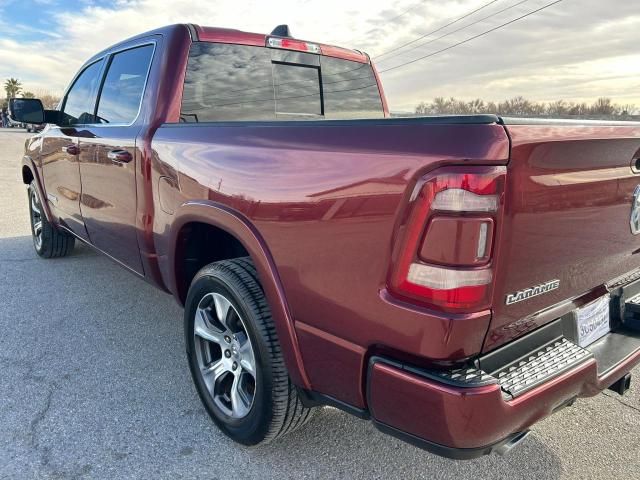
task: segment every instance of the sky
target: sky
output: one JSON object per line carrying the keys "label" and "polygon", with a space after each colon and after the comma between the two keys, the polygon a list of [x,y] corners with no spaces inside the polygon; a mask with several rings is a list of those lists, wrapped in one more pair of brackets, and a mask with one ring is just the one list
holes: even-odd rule
{"label": "sky", "polygon": [[[0,0],[0,81],[10,77],[18,78],[27,91],[61,94],[80,66],[93,54],[127,37],[170,23],[190,23],[268,33],[278,24],[287,23],[295,37],[362,50],[370,54],[380,71],[383,84],[392,111],[412,111],[418,103],[440,96],[497,101],[521,95],[535,101],[592,101],[603,96],[612,98],[616,103],[640,105],[640,0],[564,0],[514,23],[477,38],[473,37],[549,4],[554,0],[269,0],[209,0],[205,1],[119,0],[114,1],[92,0]],[[428,57],[389,71],[384,70],[424,56]],[[477,9],[481,10],[449,26],[444,26]],[[405,48],[380,56],[386,52],[412,41]]]}

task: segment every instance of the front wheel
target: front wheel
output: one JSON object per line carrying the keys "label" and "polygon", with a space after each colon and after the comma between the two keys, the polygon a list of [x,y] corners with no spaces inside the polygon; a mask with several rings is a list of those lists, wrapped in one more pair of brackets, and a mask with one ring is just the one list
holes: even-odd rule
{"label": "front wheel", "polygon": [[191,285],[185,306],[185,337],[190,370],[199,395],[208,413],[221,430],[233,440],[246,445],[254,445],[272,440],[304,424],[310,417],[311,409],[304,407],[287,373],[271,314],[253,264],[248,257],[212,263],[198,272]]}
{"label": "front wheel", "polygon": [[71,235],[61,230],[55,229],[46,218],[34,179],[29,186],[28,191],[30,219],[33,243],[37,254],[44,258],[49,258],[62,257],[68,255],[73,249],[75,242],[75,238]]}

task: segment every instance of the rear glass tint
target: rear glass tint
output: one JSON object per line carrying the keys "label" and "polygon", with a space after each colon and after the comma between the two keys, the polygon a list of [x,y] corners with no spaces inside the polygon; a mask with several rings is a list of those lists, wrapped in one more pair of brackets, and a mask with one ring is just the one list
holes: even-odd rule
{"label": "rear glass tint", "polygon": [[382,108],[379,90],[371,65],[329,57],[321,57],[321,63],[323,83],[324,106],[329,118],[369,118],[382,116]]}
{"label": "rear glass tint", "polygon": [[134,121],[138,114],[154,49],[153,44],[118,52],[112,58],[102,89],[98,105],[98,119],[99,123],[116,124],[128,124]]}
{"label": "rear glass tint", "polygon": [[62,119],[62,126],[81,124],[90,124],[95,122],[94,111],[101,70],[103,61],[101,60],[89,66],[80,74],[67,94],[64,104]]}
{"label": "rear glass tint", "polygon": [[227,121],[244,120],[250,117],[255,120],[271,120],[274,116],[273,83],[271,69],[271,60],[269,52],[266,48],[223,44],[216,44],[195,42],[191,47],[184,87],[181,120],[187,122]]}
{"label": "rear glass tint", "polygon": [[273,72],[275,95],[275,111],[277,115],[310,116],[320,116],[322,112],[322,104],[320,90],[320,71],[319,67],[274,63]]}
{"label": "rear glass tint", "polygon": [[370,65],[336,58],[311,55],[286,55],[280,50],[249,46],[196,42],[191,47],[184,87],[181,117],[181,122],[244,121],[309,119],[372,118],[383,117],[382,103],[374,74]]}

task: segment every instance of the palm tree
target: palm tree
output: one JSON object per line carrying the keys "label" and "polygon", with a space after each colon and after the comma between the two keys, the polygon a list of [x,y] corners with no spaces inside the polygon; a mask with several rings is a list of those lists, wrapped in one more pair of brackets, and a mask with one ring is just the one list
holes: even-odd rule
{"label": "palm tree", "polygon": [[15,97],[21,92],[22,86],[18,79],[10,78],[5,83],[4,88],[7,94],[7,99]]}

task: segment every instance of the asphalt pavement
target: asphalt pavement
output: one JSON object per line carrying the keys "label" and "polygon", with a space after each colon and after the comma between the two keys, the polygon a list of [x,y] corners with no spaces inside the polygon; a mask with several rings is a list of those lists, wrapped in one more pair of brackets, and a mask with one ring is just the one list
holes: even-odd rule
{"label": "asphalt pavement", "polygon": [[376,431],[370,423],[331,408],[324,408],[308,425],[276,442],[263,447],[247,448],[234,444],[216,429],[201,405],[191,381],[185,359],[181,309],[170,296],[158,291],[84,245],[78,245],[70,257],[44,261],[35,254],[30,236],[26,190],[20,180],[19,163],[27,133],[0,128],[0,478],[15,479],[138,478],[168,479],[191,478],[230,480],[235,479],[333,478],[338,479],[547,479],[640,479],[640,389],[636,383],[624,398],[610,392],[585,399],[534,426],[532,434],[506,457],[490,456],[467,462],[450,461],[433,455]]}

